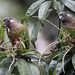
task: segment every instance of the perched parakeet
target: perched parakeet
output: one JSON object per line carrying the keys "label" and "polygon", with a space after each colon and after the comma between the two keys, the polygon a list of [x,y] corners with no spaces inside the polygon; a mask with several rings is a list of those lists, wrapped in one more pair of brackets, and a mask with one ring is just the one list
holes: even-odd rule
{"label": "perched parakeet", "polygon": [[75,36],[75,20],[73,16],[67,12],[63,12],[59,13],[59,19],[62,23],[62,26],[66,32],[70,34],[71,36]]}
{"label": "perched parakeet", "polygon": [[[69,37],[67,37],[69,41],[73,44],[75,44],[75,20],[73,16],[67,12],[62,12],[60,13],[59,14],[59,21],[61,22],[62,26],[61,25],[61,30],[67,34],[69,34]],[[62,38],[63,39],[64,39],[63,35]],[[59,36],[61,35],[60,33]]]}
{"label": "perched parakeet", "polygon": [[19,21],[12,17],[6,17],[8,18],[4,18],[3,23],[3,28],[5,28],[7,32],[9,38],[12,43],[13,46],[17,44],[19,47],[20,43],[22,46],[22,44],[26,43],[27,46],[26,46],[28,49],[28,45],[29,41],[28,40],[25,42],[23,41],[28,38],[29,38],[27,27],[21,24],[20,23]]}

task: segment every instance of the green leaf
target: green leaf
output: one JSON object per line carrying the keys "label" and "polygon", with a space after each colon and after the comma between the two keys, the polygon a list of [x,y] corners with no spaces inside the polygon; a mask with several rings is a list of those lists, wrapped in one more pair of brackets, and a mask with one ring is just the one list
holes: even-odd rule
{"label": "green leaf", "polygon": [[40,72],[38,68],[35,64],[31,62],[27,62],[27,63],[32,75],[36,75],[34,74],[39,75],[40,75]]}
{"label": "green leaf", "polygon": [[[29,16],[33,15],[39,8],[40,6],[45,0],[39,0],[35,2],[34,2],[28,9],[25,15],[25,20],[27,24],[29,17]],[[22,21],[23,21],[23,20],[22,19]]]}
{"label": "green leaf", "polygon": [[[55,70],[56,75],[60,75],[60,74],[62,71],[62,62],[59,62],[56,66],[54,72]],[[69,55],[66,55],[64,62],[64,68],[66,68],[67,67],[69,62],[70,62],[71,58],[72,55],[68,54]]]}
{"label": "green leaf", "polygon": [[6,53],[7,54],[4,50],[4,52],[1,52],[0,55],[0,62],[5,58],[7,57]]}
{"label": "green leaf", "polygon": [[23,17],[20,22],[23,24],[25,20],[25,17]]}
{"label": "green leaf", "polygon": [[1,22],[1,40],[3,38],[4,34],[4,28],[2,27],[3,23],[3,19]]}
{"label": "green leaf", "polygon": [[28,8],[28,9],[26,13],[26,16],[30,16],[34,14],[39,8],[39,6],[46,0],[39,0],[35,2]]}
{"label": "green leaf", "polygon": [[23,55],[35,55],[40,56],[40,53],[38,51],[31,49],[32,50],[28,49],[23,50],[19,51],[23,54],[21,55],[25,54]]}
{"label": "green leaf", "polygon": [[63,11],[64,9],[64,5],[57,1],[58,0],[53,0],[53,6],[54,8],[57,12],[58,13]]}
{"label": "green leaf", "polygon": [[31,38],[32,37],[31,41],[35,48],[35,42],[37,39],[38,32],[39,32],[42,27],[42,25],[40,21],[38,20],[35,24],[31,34]]}
{"label": "green leaf", "polygon": [[[46,16],[48,13],[49,8],[52,2],[53,1],[47,1],[43,3],[42,3],[39,10],[38,15],[39,19],[44,18],[46,18]],[[50,9],[50,11],[51,11],[51,10]]]}
{"label": "green leaf", "polygon": [[13,71],[12,74],[15,75],[20,75],[19,70],[18,72],[18,68],[19,67],[15,66]]}
{"label": "green leaf", "polygon": [[[64,33],[60,32],[58,38],[58,39],[62,39],[63,40],[67,38],[62,34]],[[62,31],[68,34],[70,33],[62,26],[61,29]]]}
{"label": "green leaf", "polygon": [[18,59],[17,62],[17,64],[20,75],[32,75],[30,71],[26,61],[22,59]]}
{"label": "green leaf", "polygon": [[54,60],[53,59],[61,56],[67,51],[63,49],[58,49],[60,50],[55,51],[52,55],[50,59],[50,60]]}
{"label": "green leaf", "polygon": [[60,63],[62,62],[58,63],[56,67],[54,72],[55,72],[56,75],[59,75],[62,71],[62,63]]}
{"label": "green leaf", "polygon": [[0,75],[10,75],[12,72],[14,68],[14,66],[13,64],[10,70],[10,72],[8,72],[9,67],[12,61],[12,58],[10,57],[6,58],[0,63]]}
{"label": "green leaf", "polygon": [[72,63],[75,70],[75,53],[72,58]]}
{"label": "green leaf", "polygon": [[29,49],[30,48],[30,44],[29,33],[28,28],[25,35],[25,43],[26,49]]}
{"label": "green leaf", "polygon": [[49,65],[49,75],[53,75],[53,72],[57,64],[57,60],[52,60]]}
{"label": "green leaf", "polygon": [[75,12],[75,1],[71,0],[62,0],[63,4],[67,7],[74,12]]}
{"label": "green leaf", "polygon": [[[57,75],[61,75],[60,74],[62,71],[62,58],[59,58],[63,55],[60,56],[60,54],[58,58],[54,60],[54,59],[50,62],[49,67],[49,74],[51,75],[55,75],[53,74]],[[70,62],[72,54],[71,52],[71,54],[67,54],[64,61],[64,67],[66,68],[67,67],[69,62]],[[59,61],[57,60],[60,59]]]}
{"label": "green leaf", "polygon": [[26,62],[26,61],[22,59],[18,59],[17,64],[20,75],[33,75],[37,74],[35,75],[40,75],[39,68],[38,70],[37,66],[30,62]]}
{"label": "green leaf", "polygon": [[41,62],[39,65],[39,68],[41,75],[48,75],[48,73],[47,64],[45,62]]}
{"label": "green leaf", "polygon": [[[37,51],[35,50],[31,50],[33,49],[29,50],[31,49],[24,49],[26,50],[22,50],[18,52],[20,54],[27,57],[34,59],[39,59],[41,54]],[[43,56],[41,60],[44,61],[45,61],[45,60]]]}

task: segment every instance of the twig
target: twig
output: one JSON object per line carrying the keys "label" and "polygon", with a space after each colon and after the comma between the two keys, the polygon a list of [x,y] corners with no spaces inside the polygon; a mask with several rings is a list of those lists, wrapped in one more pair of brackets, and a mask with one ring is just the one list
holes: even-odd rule
{"label": "twig", "polygon": [[68,48],[62,59],[62,65],[63,71],[65,74],[64,65],[64,61],[66,54],[70,51],[72,47],[69,47],[69,50]]}
{"label": "twig", "polygon": [[3,46],[0,46],[0,49],[4,48],[2,49],[9,49]]}
{"label": "twig", "polygon": [[[56,25],[44,18],[40,18],[43,20],[47,22],[52,25],[63,33],[64,36],[70,36],[68,35],[64,32],[58,27]],[[38,18],[39,20],[39,17],[37,16],[31,16],[34,18]]]}
{"label": "twig", "polygon": [[48,45],[41,54],[40,58],[39,59],[39,64],[40,62],[40,61],[42,57],[45,52],[46,51],[53,47],[53,46],[62,42],[65,42],[65,39],[64,41],[60,40],[62,41],[56,41]]}
{"label": "twig", "polygon": [[65,39],[64,41],[60,40],[61,41],[57,41],[53,42],[46,47],[42,53],[42,54],[46,53],[44,52],[50,49],[50,48],[55,47],[53,46],[62,42],[65,42]]}
{"label": "twig", "polygon": [[16,56],[12,55],[13,59],[9,67],[8,72],[10,72],[10,70],[15,61],[15,57]]}
{"label": "twig", "polygon": [[25,40],[23,41],[31,40],[29,39],[38,38],[36,37],[30,37]]}
{"label": "twig", "polygon": [[19,42],[24,46],[22,47],[26,48],[23,42]]}

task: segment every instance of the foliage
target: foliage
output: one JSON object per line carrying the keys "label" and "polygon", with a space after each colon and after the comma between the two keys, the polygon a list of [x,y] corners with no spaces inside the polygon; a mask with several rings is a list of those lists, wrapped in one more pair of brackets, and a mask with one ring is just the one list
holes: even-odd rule
{"label": "foliage", "polygon": [[[29,32],[29,30],[26,35],[28,35],[24,38],[26,38],[24,45],[26,46],[26,48],[22,50],[17,50],[17,48],[16,47],[12,47],[12,45],[9,39],[7,34],[4,30],[2,26],[3,24],[3,19],[0,26],[1,28],[0,45],[0,75],[12,75],[10,74],[19,75],[36,75],[34,74],[38,75],[73,75],[75,73],[74,68],[75,70],[75,53],[74,49],[75,47],[73,47],[69,50],[67,49],[69,44],[67,43],[66,38],[60,40],[62,40],[62,42],[60,42],[60,45],[58,49],[57,49],[53,52],[51,52],[50,59],[49,65],[48,63],[47,65],[44,57],[44,56],[34,49],[30,49],[29,47],[30,46],[29,43],[30,40],[35,48],[35,42],[37,39],[38,32],[39,32],[43,25],[44,21],[48,17],[51,12],[51,11],[56,10],[56,12],[57,14],[62,11],[68,11],[72,13],[72,15],[74,15],[75,9],[74,4],[75,6],[75,1],[71,0],[60,0],[62,1],[56,0],[47,1],[43,0],[38,0],[32,4],[28,9],[25,15],[21,20],[21,22],[23,25],[25,21],[27,26],[28,24],[29,18],[32,17],[38,18],[35,24],[34,23],[34,27],[32,31],[31,37],[30,38],[29,35],[28,36]],[[37,12],[38,10],[38,15],[37,17],[33,16],[32,15]],[[62,36],[63,34],[61,33],[59,38],[63,37]],[[64,39],[65,39],[65,43],[66,43],[68,44],[64,44]],[[63,62],[64,64],[62,68],[62,66]],[[50,50],[49,47],[48,49]],[[31,40],[29,39],[31,38]],[[2,40],[3,38],[3,42]],[[65,71],[65,74],[64,73]]]}

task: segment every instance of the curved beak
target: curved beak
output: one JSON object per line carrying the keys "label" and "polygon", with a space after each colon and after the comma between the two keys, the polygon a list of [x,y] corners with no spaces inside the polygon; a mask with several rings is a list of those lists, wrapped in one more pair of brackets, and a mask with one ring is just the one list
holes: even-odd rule
{"label": "curved beak", "polygon": [[59,20],[63,20],[63,18],[62,14],[64,14],[64,12],[60,12],[58,16],[59,16]]}
{"label": "curved beak", "polygon": [[6,25],[4,21],[2,27],[5,28],[6,28]]}
{"label": "curved beak", "polygon": [[6,23],[7,19],[7,18],[8,17],[4,18],[3,22],[3,26],[2,27],[6,29],[7,27]]}
{"label": "curved beak", "polygon": [[6,29],[6,30],[8,34],[8,27],[7,27],[5,22],[4,21],[2,27]]}

